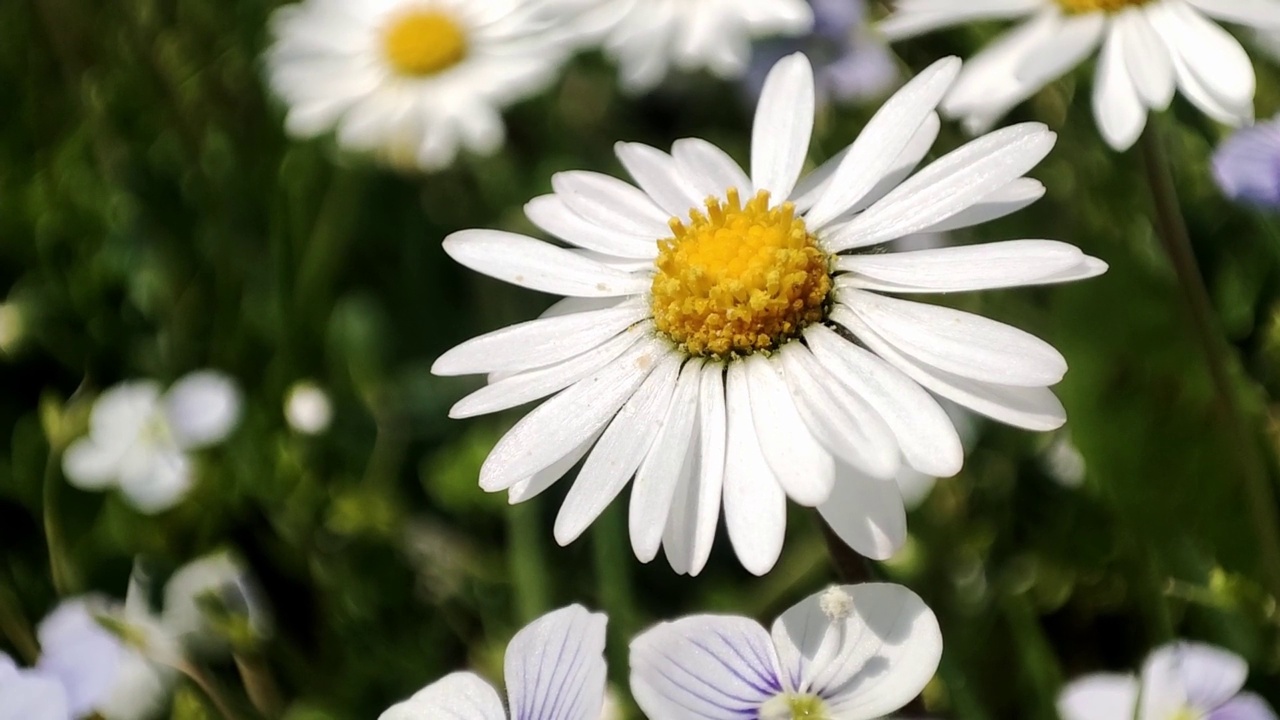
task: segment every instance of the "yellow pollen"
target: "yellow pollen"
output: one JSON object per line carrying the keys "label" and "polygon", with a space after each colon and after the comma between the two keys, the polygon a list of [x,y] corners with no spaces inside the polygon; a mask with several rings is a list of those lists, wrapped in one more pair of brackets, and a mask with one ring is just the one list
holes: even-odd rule
{"label": "yellow pollen", "polygon": [[1081,14],[1100,11],[1110,13],[1118,12],[1128,7],[1135,7],[1147,4],[1151,0],[1057,0],[1058,3],[1067,14]]}
{"label": "yellow pollen", "polygon": [[761,707],[759,714],[760,720],[829,720],[829,716],[822,700],[816,696],[787,693],[772,698]]}
{"label": "yellow pollen", "polygon": [[821,251],[791,202],[770,209],[768,192],[761,191],[744,206],[736,188],[730,188],[725,201],[712,197],[706,201],[706,213],[691,209],[689,223],[675,217],[669,223],[674,237],[661,240],[651,291],[653,314],[657,328],[691,355],[731,356],[775,349],[811,324],[820,321],[831,285],[826,254]]}
{"label": "yellow pollen", "polygon": [[418,10],[399,15],[385,28],[383,40],[386,57],[394,69],[404,76],[422,77],[438,73],[462,61],[468,52],[467,39],[462,27],[448,14],[435,10]]}

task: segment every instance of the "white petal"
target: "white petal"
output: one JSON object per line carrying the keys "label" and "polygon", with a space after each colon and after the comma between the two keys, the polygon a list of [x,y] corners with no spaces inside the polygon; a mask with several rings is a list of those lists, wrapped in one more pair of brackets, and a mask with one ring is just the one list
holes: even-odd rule
{"label": "white petal", "polygon": [[637,636],[630,645],[631,691],[646,717],[673,720],[739,720],[756,717],[760,705],[783,690],[780,680],[778,660],[769,635],[759,624],[745,618],[707,615],[697,615],[658,625]]}
{"label": "white petal", "polygon": [[519,504],[539,495],[547,490],[577,465],[587,454],[605,431],[602,427],[564,456],[549,466],[513,484],[508,491],[508,502],[512,505]]}
{"label": "white petal", "polygon": [[877,29],[889,39],[896,40],[929,32],[938,29],[967,23],[978,20],[1011,18],[1029,13],[1043,6],[1042,0],[975,0],[958,6],[954,0],[935,0],[931,2],[913,4],[898,3],[897,12],[877,25]]}
{"label": "white petal", "polygon": [[631,176],[645,193],[672,217],[687,218],[690,210],[701,206],[704,199],[691,189],[682,178],[672,157],[652,147],[638,143],[619,142],[615,144],[615,153]]}
{"label": "white petal", "polygon": [[698,139],[680,139],[673,144],[672,152],[680,172],[699,191],[704,200],[709,196],[723,197],[728,189],[735,188],[746,196],[752,186],[750,180],[740,166],[720,148],[704,140]]}
{"label": "white petal", "polygon": [[672,566],[678,573],[699,574],[709,558],[720,516],[723,483],[725,477],[727,449],[727,415],[723,366],[718,363],[707,363],[701,373],[698,402],[698,443],[696,463],[682,478],[663,538],[664,550]]}
{"label": "white petal", "polygon": [[122,469],[119,481],[122,492],[133,507],[144,514],[157,514],[168,510],[180,503],[194,483],[194,473],[190,460],[182,450],[170,448],[151,452],[142,462],[134,464],[126,462]]}
{"label": "white petal", "polygon": [[581,297],[612,297],[646,292],[651,284],[647,277],[625,273],[548,243],[512,233],[490,230],[465,230],[451,234],[443,243],[444,249],[454,260],[467,267],[505,282],[553,294]]}
{"label": "white petal", "polygon": [[694,359],[685,364],[681,372],[662,427],[649,452],[640,464],[632,490],[629,514],[630,539],[637,558],[642,562],[649,562],[657,555],[681,478],[692,470],[695,455],[691,452],[696,446],[698,400],[703,364],[701,360]]}
{"label": "white petal", "polygon": [[149,720],[162,714],[166,709],[166,704],[177,678],[177,671],[170,667],[154,661],[136,651],[127,651],[121,660],[110,696],[96,706],[96,712],[105,720]]}
{"label": "white petal", "polygon": [[873,330],[907,355],[954,374],[985,382],[1028,387],[1053,385],[1061,380],[1067,369],[1066,361],[1058,351],[1043,341],[1018,329],[977,315],[939,306],[897,299],[861,291],[852,291],[839,297],[842,304],[833,310],[831,318],[842,325],[845,311],[854,313],[868,324]]}
{"label": "white petal", "polygon": [[909,358],[855,317],[845,317],[854,333],[874,352],[929,390],[964,407],[1001,422],[1033,431],[1045,431],[1060,428],[1066,421],[1065,409],[1053,393],[1045,387],[1019,387],[982,382],[958,376]]}
{"label": "white petal", "polygon": [[131,446],[122,444],[109,445],[101,443],[91,437],[78,439],[68,447],[62,458],[63,471],[69,483],[83,490],[96,491],[106,489],[118,479],[121,462]]}
{"label": "white petal", "polygon": [[769,191],[773,204],[780,204],[790,197],[807,156],[813,125],[815,102],[813,69],[804,54],[796,53],[779,61],[770,72],[763,86],[753,126],[751,177],[755,191]]}
{"label": "white petal", "polygon": [[896,253],[841,256],[836,259],[836,269],[852,274],[839,277],[841,286],[904,293],[935,293],[1005,288],[1041,284],[1047,279],[1055,279],[1070,270],[1081,267],[1086,257],[1079,249],[1066,243],[1048,240],[1015,240],[967,246],[938,248]]}
{"label": "white petal", "polygon": [[635,473],[665,421],[675,389],[682,357],[674,352],[659,360],[657,366],[621,408],[591,452],[562,505],[555,523],[554,534],[558,544],[566,545],[576,539],[618,495]]}
{"label": "white petal", "polygon": [[90,435],[98,442],[108,447],[132,444],[146,423],[152,420],[160,405],[161,388],[158,383],[151,381],[127,381],[114,386],[103,392],[94,403],[90,418]]}
{"label": "white petal", "polygon": [[1115,21],[1119,32],[1124,36],[1123,44],[1126,65],[1132,78],[1136,90],[1146,106],[1157,111],[1163,111],[1170,105],[1176,88],[1176,77],[1170,52],[1141,9],[1134,6],[1118,14]]}
{"label": "white petal", "polygon": [[752,419],[761,450],[777,482],[792,500],[807,507],[815,507],[829,497],[835,474],[835,460],[811,434],[797,409],[786,384],[775,370],[775,363],[756,353],[743,361],[749,390]]}
{"label": "white petal", "polygon": [[648,339],[638,343],[613,363],[551,398],[525,416],[500,439],[480,469],[481,488],[490,492],[506,489],[558,461],[607,424],[669,350],[656,340]]}
{"label": "white petal", "polygon": [[218,443],[225,439],[239,422],[243,401],[240,390],[232,378],[220,372],[206,370],[191,373],[178,380],[165,394],[164,401],[166,416],[177,443],[185,449],[201,448]]}
{"label": "white petal", "polygon": [[743,362],[729,363],[726,384],[727,414],[727,444],[723,496],[726,527],[736,553],[744,568],[756,575],[764,575],[774,566],[780,554],[785,536],[786,514],[786,497],[763,455],[753,422],[747,370]]}
{"label": "white petal", "polygon": [[881,417],[856,395],[842,387],[822,366],[802,343],[787,343],[779,353],[784,377],[794,396],[797,407],[811,432],[831,453],[845,462],[881,479],[892,478],[899,470],[901,453],[891,430]]}
{"label": "white petal", "polygon": [[64,689],[56,679],[37,672],[16,672],[0,678],[0,720],[72,720]]}
{"label": "white petal", "polygon": [[1141,101],[1126,64],[1124,36],[1118,25],[1113,25],[1102,48],[1097,65],[1093,94],[1093,112],[1100,131],[1104,138],[1113,149],[1120,151],[1126,150],[1136,142],[1146,125],[1147,111]]}
{"label": "white petal", "polygon": [[815,356],[825,369],[879,413],[893,431],[909,464],[921,472],[938,477],[950,477],[960,470],[965,455],[952,421],[933,398],[915,382],[874,355],[846,340],[826,327],[815,325],[805,330],[805,340]]}
{"label": "white petal", "polygon": [[584,171],[569,171],[553,174],[552,184],[556,194],[574,212],[594,224],[641,236],[650,236],[656,239],[670,236],[668,221],[671,217],[655,204],[651,198],[639,189],[621,180],[603,174]]}
{"label": "white petal", "polygon": [[517,633],[507,647],[504,665],[512,718],[536,720],[598,720],[603,706],[606,676],[605,650],[607,617],[603,614],[589,612],[578,604],[546,614]]}
{"label": "white petal", "polygon": [[119,639],[104,628],[96,619],[107,609],[100,598],[91,596],[65,600],[43,619],[37,630],[41,653],[37,666],[38,671],[48,676],[56,676],[67,692],[67,705],[74,717],[85,716],[110,694],[124,650]]}
{"label": "white petal", "polygon": [[1054,145],[1056,135],[1039,123],[1025,123],[996,131],[970,142],[929,165],[849,222],[829,229],[823,240],[830,252],[875,244],[911,234],[940,223],[981,201],[992,187],[1000,187],[1023,175],[1041,161]]}
{"label": "white petal", "polygon": [[1038,201],[1046,192],[1045,186],[1037,180],[1029,178],[1018,178],[1003,187],[988,193],[981,201],[941,222],[921,230],[919,234],[938,234],[971,227],[1010,215]]}
{"label": "white petal", "polygon": [[467,672],[456,672],[438,680],[406,700],[391,707],[379,716],[379,720],[507,720],[500,698],[492,686],[473,673]]}
{"label": "white petal", "polygon": [[785,612],[773,625],[772,635],[784,674],[799,681],[799,690],[815,692],[827,699],[831,715],[846,720],[868,720],[893,713],[916,696],[934,675],[942,653],[942,637],[936,617],[917,595],[905,587],[891,584],[871,583],[840,586],[825,592],[843,592],[852,603],[848,616],[832,620],[823,609],[822,593],[812,595]]}
{"label": "white petal", "polygon": [[506,377],[478,390],[459,401],[449,410],[449,417],[459,419],[496,412],[518,406],[553,394],[588,376],[615,359],[642,338],[642,332],[624,332],[588,351],[559,363],[522,372]]}
{"label": "white petal", "polygon": [[1219,0],[1187,0],[1187,2],[1205,14],[1225,21],[1243,24],[1262,29],[1280,30],[1280,4],[1273,0],[1234,0],[1229,3],[1224,3]]}
{"label": "white petal", "polygon": [[533,223],[546,232],[578,247],[622,258],[649,260],[657,256],[657,237],[629,233],[613,227],[600,226],[585,219],[570,209],[559,196],[552,194],[534,198],[525,205],[524,212]]}
{"label": "white petal", "polygon": [[1114,674],[1094,674],[1075,680],[1066,687],[1058,698],[1057,707],[1063,720],[1133,720],[1138,699],[1139,683],[1133,676]]}
{"label": "white petal", "polygon": [[[1183,2],[1165,2],[1152,5],[1146,13],[1172,52],[1181,62],[1183,71],[1194,79],[1196,86],[1206,92],[1219,104],[1234,116],[1235,125],[1252,119],[1256,80],[1250,59],[1238,41],[1222,28],[1205,18]],[[1179,83],[1186,92],[1183,73],[1179,73]]]}
{"label": "white petal", "polygon": [[634,303],[618,307],[542,318],[506,327],[469,340],[444,353],[432,365],[432,374],[446,376],[522,370],[543,367],[568,360],[599,346],[631,327],[634,334],[642,332],[637,324],[649,314],[649,309]]}
{"label": "white petal", "polygon": [[1041,86],[1053,81],[1079,64],[1097,48],[1103,36],[1109,17],[1107,13],[1093,12],[1078,15],[1054,18],[1053,28],[1048,38],[1023,56],[1018,67],[1018,81]]}
{"label": "white petal", "polygon": [[829,499],[817,508],[823,518],[839,538],[858,553],[875,560],[886,560],[899,550],[906,541],[907,529],[905,506],[897,483],[869,476],[846,464],[839,462],[833,491]]}
{"label": "white petal", "polygon": [[958,58],[948,57],[933,64],[892,96],[870,120],[835,171],[826,191],[806,214],[806,221],[813,230],[819,229],[858,203],[893,167],[950,88],[962,65]]}
{"label": "white petal", "polygon": [[1173,716],[1188,705],[1197,710],[1207,713],[1217,708],[1240,691],[1248,675],[1248,665],[1241,657],[1220,648],[1200,643],[1177,642],[1157,648],[1144,663],[1141,676],[1142,686],[1139,717],[1143,720],[1156,720]]}

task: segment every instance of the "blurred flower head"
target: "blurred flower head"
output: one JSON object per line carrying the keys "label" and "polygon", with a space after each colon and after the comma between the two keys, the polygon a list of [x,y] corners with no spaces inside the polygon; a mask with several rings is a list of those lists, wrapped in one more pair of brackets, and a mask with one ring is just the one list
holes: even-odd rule
{"label": "blurred flower head", "polygon": [[634,698],[648,717],[669,720],[700,720],[704,718],[753,717],[762,720],[792,720],[796,718],[823,718],[829,720],[870,720],[895,712],[919,694],[935,673],[941,657],[943,639],[935,616],[919,597],[906,588],[889,583],[837,586],[799,602],[776,620],[770,632],[749,618],[715,615],[695,615],[659,625],[639,635],[631,644],[631,681]]}
{"label": "blurred flower head", "polygon": [[899,71],[889,50],[865,23],[866,0],[809,0],[815,20],[812,32],[803,38],[771,40],[758,46],[744,80],[753,95],[758,97],[769,71],[778,59],[793,52],[804,51],[815,64],[816,94],[819,106],[833,102],[847,102],[867,99],[884,93],[899,78]]}
{"label": "blurred flower head", "polygon": [[333,418],[333,407],[329,396],[320,386],[310,381],[301,381],[296,383],[288,390],[285,400],[284,414],[289,426],[299,433],[310,435],[319,435],[328,430]]}
{"label": "blurred flower head", "polygon": [[90,491],[118,487],[130,503],[142,513],[159,513],[178,504],[193,484],[194,474],[190,452],[222,442],[239,422],[242,402],[240,391],[232,379],[221,373],[207,370],[187,374],[165,392],[156,381],[126,381],[103,392],[94,403],[89,422],[89,435],[70,444],[63,458],[63,471],[73,485]]}
{"label": "blurred flower head", "polygon": [[603,40],[605,52],[619,63],[622,88],[632,92],[647,91],[657,86],[672,70],[686,71],[707,70],[721,78],[738,78],[747,71],[754,39],[778,35],[799,35],[809,31],[814,23],[813,13],[806,0],[757,0],[747,3],[736,0],[605,0],[616,5],[625,4],[627,9]]}
{"label": "blurred flower head", "polygon": [[1140,677],[1122,674],[1094,674],[1075,680],[1064,689],[1057,702],[1063,720],[1181,720],[1185,718],[1203,718],[1207,720],[1275,720],[1276,716],[1266,701],[1254,694],[1241,692],[1248,675],[1248,666],[1242,658],[1220,648],[1199,643],[1176,642],[1157,649],[1145,660]]}
{"label": "blurred flower head", "polygon": [[1230,199],[1272,209],[1280,209],[1280,117],[1270,121],[1238,130],[1218,147],[1212,158],[1213,175],[1220,189]]}
{"label": "blurred flower head", "polygon": [[606,618],[603,614],[591,613],[576,604],[544,615],[517,633],[507,647],[504,663],[509,715],[496,689],[472,672],[456,672],[437,681],[381,714],[380,720],[412,720],[461,717],[491,720],[594,720],[601,716],[605,693],[606,667],[604,657]]}
{"label": "blurred flower head", "polygon": [[962,119],[972,132],[981,132],[1023,101],[1100,50],[1093,90],[1093,115],[1106,142],[1117,151],[1134,145],[1145,127],[1148,111],[1165,111],[1178,89],[1193,104],[1217,121],[1235,126],[1252,120],[1256,76],[1247,53],[1237,41],[1210,18],[1253,27],[1280,28],[1280,6],[1262,2],[1237,3],[1220,0],[976,0],[969,2],[898,0],[896,12],[881,24],[881,30],[892,39],[909,37],[945,27],[986,19],[1019,19],[1025,21],[972,58],[941,108],[950,116]]}
{"label": "blurred flower head", "polygon": [[351,150],[377,152],[391,159],[404,159],[424,170],[438,170],[452,164],[461,149],[488,156],[501,148],[506,134],[500,111],[508,105],[542,91],[554,78],[569,51],[555,29],[556,14],[548,11],[548,0],[392,0],[388,2],[333,2],[329,0],[307,0],[278,10],[271,22],[275,40],[266,57],[271,88],[289,105],[286,126],[291,134],[308,138],[336,129],[338,143]]}
{"label": "blurred flower head", "polygon": [[69,720],[72,716],[68,708],[67,692],[57,678],[39,670],[18,668],[9,656],[0,651],[0,720]]}
{"label": "blurred flower head", "polygon": [[906,540],[905,513],[894,478],[902,462],[929,476],[951,476],[960,470],[964,455],[955,425],[929,391],[1004,423],[1033,430],[1057,429],[1066,415],[1049,387],[1063,378],[1067,363],[1055,349],[1029,334],[969,313],[890,296],[1060,283],[1099,275],[1107,265],[1062,242],[1029,240],[900,252],[870,251],[903,236],[966,227],[1010,214],[1039,199],[1045,187],[1024,175],[1052,149],[1056,137],[1039,123],[1010,127],[974,141],[913,174],[940,131],[935,109],[960,69],[954,57],[927,69],[889,100],[850,147],[801,180],[815,112],[814,77],[808,60],[798,53],[779,62],[765,84],[755,120],[750,176],[722,150],[700,139],[680,140],[668,153],[636,143],[618,143],[617,154],[638,186],[592,172],[563,172],[552,177],[553,192],[526,205],[529,220],[574,249],[506,232],[469,229],[445,239],[445,252],[467,267],[519,286],[569,297],[535,320],[475,338],[439,357],[432,370],[439,375],[490,374],[491,384],[455,404],[450,415],[460,418],[496,412],[555,395],[524,417],[497,443],[480,470],[480,487],[519,502],[539,494],[586,458],[554,524],[558,543],[571,543],[634,478],[629,527],[636,557],[648,563],[663,547],[674,570],[695,575],[705,566],[723,507],[729,537],[744,568],[761,575],[776,564],[785,536],[787,498],[818,510],[841,538],[867,557],[886,559]]}
{"label": "blurred flower head", "polygon": [[205,654],[224,652],[238,645],[256,645],[272,634],[272,619],[266,600],[246,566],[233,554],[223,551],[204,556],[185,565],[173,574],[166,584],[160,621],[166,632],[190,652]]}

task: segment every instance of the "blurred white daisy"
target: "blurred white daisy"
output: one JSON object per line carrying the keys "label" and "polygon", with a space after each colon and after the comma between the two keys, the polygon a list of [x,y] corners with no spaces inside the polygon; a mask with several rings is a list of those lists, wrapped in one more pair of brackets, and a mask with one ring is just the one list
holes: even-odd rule
{"label": "blurred white daisy", "polygon": [[72,484],[85,490],[103,490],[117,486],[133,506],[144,513],[159,513],[178,504],[195,481],[190,452],[222,442],[239,422],[242,401],[239,389],[231,378],[214,371],[200,371],[188,374],[163,393],[160,384],[149,380],[124,382],[103,392],[94,403],[90,418],[88,436],[71,443],[63,457],[63,471]]}
{"label": "blurred white daisy", "polygon": [[301,381],[294,384],[286,394],[284,412],[287,423],[297,432],[307,435],[319,435],[328,430],[333,418],[333,408],[329,395],[318,385],[311,381]]}
{"label": "blurred white daisy", "polygon": [[722,718],[857,720],[880,718],[901,708],[920,692],[934,675],[942,653],[942,636],[935,616],[918,596],[906,588],[886,583],[834,587],[805,599],[776,619],[771,633],[749,618],[701,614],[662,624],[641,634],[631,644],[631,687],[637,703],[648,717],[666,720],[706,720]]}
{"label": "blurred white daisy", "polygon": [[606,35],[603,42],[606,54],[619,63],[621,87],[633,93],[656,87],[673,69],[682,71],[707,70],[721,78],[739,78],[748,70],[754,39],[779,35],[797,36],[810,32],[814,23],[813,12],[806,0],[697,0],[602,0],[602,7],[627,5],[626,10]]}
{"label": "blurred white daisy", "polygon": [[579,720],[600,720],[605,695],[606,665],[604,657],[606,618],[603,614],[591,613],[577,604],[546,614],[517,633],[507,647],[504,663],[509,714],[496,690],[478,675],[470,672],[455,672],[433,683],[406,700],[383,712],[379,720],[421,720],[427,718],[465,718],[469,720]]}
{"label": "blurred white daisy", "polygon": [[1273,0],[987,0],[897,0],[895,12],[879,26],[890,38],[898,39],[977,20],[1025,18],[1025,22],[992,43],[969,62],[941,108],[947,115],[962,118],[972,132],[983,131],[1021,102],[1101,49],[1093,89],[1093,111],[1100,131],[1112,148],[1123,151],[1134,144],[1144,129],[1148,112],[1168,109],[1176,89],[1201,110],[1219,122],[1236,126],[1252,120],[1256,78],[1249,58],[1239,42],[1211,19],[1254,27],[1280,29],[1280,3]]}
{"label": "blurred white daisy", "polygon": [[271,87],[289,106],[286,124],[289,133],[309,138],[336,129],[338,142],[350,149],[379,152],[395,160],[405,159],[426,171],[450,166],[461,148],[486,156],[499,150],[506,134],[500,110],[547,87],[568,54],[543,0],[381,0],[377,2],[348,2],[340,0],[305,0],[277,11],[271,22],[275,40],[266,57]]}
{"label": "blurred white daisy", "polygon": [[1266,701],[1254,694],[1241,692],[1248,675],[1248,666],[1242,658],[1220,648],[1204,644],[1179,641],[1156,649],[1145,661],[1140,675],[1105,673],[1086,676],[1069,683],[1058,699],[1059,714],[1065,720],[1276,720],[1276,715]]}
{"label": "blurred white daisy", "polygon": [[796,54],[778,63],[765,86],[755,120],[751,176],[717,147],[696,138],[676,142],[671,155],[641,144],[619,143],[617,153],[640,187],[594,172],[561,172],[551,180],[555,192],[525,206],[530,220],[575,248],[493,230],[465,230],[446,239],[444,249],[461,264],[510,283],[567,297],[541,318],[478,337],[442,355],[432,368],[439,375],[489,373],[490,384],[451,408],[457,418],[496,412],[548,397],[500,439],[480,470],[481,488],[508,492],[513,503],[535,496],[586,458],[554,524],[556,541],[567,544],[584,531],[634,476],[629,527],[636,556],[647,563],[662,548],[678,573],[699,573],[708,558],[723,503],[729,537],[744,567],[757,574],[768,572],[780,554],[785,532],[787,497],[818,510],[848,544],[869,557],[888,558],[905,540],[905,513],[894,478],[901,460],[928,476],[953,476],[964,457],[956,428],[927,389],[1001,422],[1036,430],[1057,428],[1066,416],[1050,389],[1066,372],[1065,359],[1049,345],[1019,330],[965,312],[886,296],[1058,283],[1098,275],[1107,266],[1063,242],[1028,240],[903,252],[865,252],[904,235],[969,226],[1013,212],[1041,197],[1044,187],[1022,176],[1048,153],[1056,137],[1039,123],[1011,127],[973,141],[909,177],[940,129],[935,108],[959,70],[959,60],[943,60],[914,79],[885,104],[851,147],[800,182],[814,114],[814,78],[807,58]]}

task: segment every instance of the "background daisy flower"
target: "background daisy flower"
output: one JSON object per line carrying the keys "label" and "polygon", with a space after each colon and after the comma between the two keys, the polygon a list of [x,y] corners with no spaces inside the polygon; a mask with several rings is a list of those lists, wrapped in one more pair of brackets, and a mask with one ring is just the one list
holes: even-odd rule
{"label": "background daisy flower", "polygon": [[1026,19],[977,55],[967,65],[942,107],[949,116],[963,119],[969,130],[979,133],[1050,82],[1079,65],[1100,48],[1093,90],[1093,112],[1103,137],[1116,151],[1132,147],[1144,129],[1148,112],[1168,109],[1176,90],[1213,119],[1235,126],[1252,121],[1256,75],[1243,47],[1213,19],[1258,28],[1280,28],[1280,3],[1264,0],[1225,2],[1218,0],[977,0],[961,3],[950,0],[898,0],[894,13],[879,26],[893,40],[982,19]]}
{"label": "background daisy flower", "polygon": [[613,0],[614,4],[627,4],[627,9],[603,39],[604,51],[620,65],[620,84],[626,91],[639,92],[654,88],[673,70],[685,71],[706,70],[722,78],[740,78],[747,70],[754,39],[776,35],[802,35],[813,28],[813,13],[806,0],[761,0],[745,3],[734,0],[642,0]]}
{"label": "background daisy flower", "polygon": [[200,371],[185,375],[164,393],[155,381],[129,381],[110,388],[95,400],[89,422],[89,434],[69,445],[63,457],[63,470],[70,483],[84,490],[102,490],[117,486],[132,506],[144,513],[160,513],[178,504],[194,483],[194,470],[188,453],[220,443],[233,431],[239,420],[242,401],[239,389],[229,377],[215,371]]}
{"label": "background daisy flower", "polygon": [[1121,674],[1095,674],[1073,681],[1061,694],[1057,707],[1064,720],[1181,720],[1185,718],[1202,718],[1206,720],[1275,720],[1276,715],[1269,705],[1257,695],[1241,692],[1248,675],[1248,664],[1237,655],[1210,645],[1180,641],[1166,645],[1152,652],[1144,663],[1140,677]]}
{"label": "background daisy flower", "polygon": [[890,296],[1065,282],[1098,275],[1107,266],[1064,243],[1044,239],[868,255],[865,250],[911,234],[969,226],[1016,211],[1040,197],[1044,186],[1022,176],[1050,152],[1055,136],[1038,123],[1012,127],[974,141],[913,174],[939,130],[935,109],[960,68],[958,59],[942,60],[913,80],[884,105],[852,146],[801,181],[814,115],[814,77],[808,60],[799,53],[779,62],[765,84],[755,121],[750,176],[719,148],[699,139],[677,141],[670,154],[640,144],[620,143],[616,152],[637,185],[587,171],[554,175],[554,194],[530,201],[525,212],[536,225],[574,248],[495,230],[466,230],[446,238],[445,251],[463,265],[510,283],[567,297],[542,318],[475,338],[441,355],[432,371],[442,375],[490,373],[490,385],[455,404],[453,418],[496,412],[552,395],[498,441],[480,471],[481,488],[509,492],[512,503],[534,497],[586,458],[556,520],[555,538],[566,545],[586,529],[634,476],[630,515],[631,541],[638,558],[647,562],[663,547],[677,572],[699,573],[707,560],[722,504],[730,538],[744,568],[761,575],[775,564],[784,542],[787,497],[818,510],[846,542],[869,557],[888,558],[905,539],[905,515],[894,478],[901,460],[928,476],[953,476],[964,456],[954,425],[927,389],[1001,422],[1036,430],[1057,428],[1066,418],[1049,386],[1062,379],[1067,363],[1055,349],[1022,331],[967,313]]}
{"label": "background daisy flower", "polygon": [[425,718],[466,718],[470,720],[578,720],[600,720],[604,701],[607,669],[604,657],[606,618],[603,614],[591,613],[577,604],[544,615],[518,632],[507,646],[504,663],[509,713],[495,689],[479,676],[469,672],[456,672],[439,680],[383,713],[379,720],[421,720]]}
{"label": "background daisy flower", "polygon": [[437,170],[451,165],[461,148],[486,156],[501,148],[506,134],[500,111],[509,104],[539,92],[551,82],[569,52],[552,31],[555,13],[540,0],[396,0],[389,2],[345,2],[341,0],[308,0],[279,10],[271,20],[275,41],[266,56],[270,86],[289,106],[285,125],[291,134],[307,138],[335,130],[340,145],[354,150],[379,152],[395,160],[405,159],[424,170]]}
{"label": "background daisy flower", "polygon": [[902,586],[886,584],[836,586],[808,597],[782,614],[769,631],[749,618],[717,615],[695,615],[659,625],[639,635],[631,643],[631,687],[637,702],[648,717],[669,720],[710,720],[724,718],[859,720],[880,718],[901,708],[919,693],[935,673],[941,657],[942,638],[936,617],[918,596]]}

